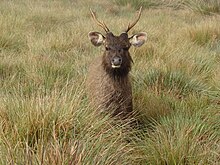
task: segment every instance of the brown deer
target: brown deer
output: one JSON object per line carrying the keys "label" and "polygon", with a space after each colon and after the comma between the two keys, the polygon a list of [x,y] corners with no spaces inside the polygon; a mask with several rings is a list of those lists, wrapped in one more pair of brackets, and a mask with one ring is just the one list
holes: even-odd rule
{"label": "brown deer", "polygon": [[131,69],[132,59],[129,52],[129,49],[132,45],[136,47],[143,45],[147,38],[146,33],[142,32],[136,34],[129,37],[128,34],[129,30],[133,28],[139,20],[141,15],[141,7],[135,21],[131,24],[129,24],[125,32],[123,32],[118,36],[114,35],[109,29],[104,22],[98,20],[94,12],[90,10],[92,17],[97,24],[105,30],[105,34],[104,35],[98,32],[89,32],[88,36],[93,45],[97,47],[103,45],[105,49],[103,55],[94,59],[89,68],[87,80],[87,84],[88,92],[90,100],[96,108],[102,111],[107,111],[113,116],[118,116],[121,118],[126,118],[130,116],[132,112],[132,91],[131,84],[129,78],[129,72]]}

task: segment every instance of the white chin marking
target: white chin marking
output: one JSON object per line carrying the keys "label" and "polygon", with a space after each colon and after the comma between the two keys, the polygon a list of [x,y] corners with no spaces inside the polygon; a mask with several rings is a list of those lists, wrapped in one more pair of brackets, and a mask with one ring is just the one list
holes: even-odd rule
{"label": "white chin marking", "polygon": [[120,65],[116,65],[118,66],[112,64],[112,68],[120,68]]}

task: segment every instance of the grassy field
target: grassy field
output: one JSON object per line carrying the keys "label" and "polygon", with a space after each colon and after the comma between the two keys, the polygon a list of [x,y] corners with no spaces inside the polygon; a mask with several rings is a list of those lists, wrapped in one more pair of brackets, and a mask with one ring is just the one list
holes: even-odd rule
{"label": "grassy field", "polygon": [[[162,1],[144,0],[82,0],[1,0],[0,5],[0,165],[12,164],[25,165],[30,164],[55,165],[59,164],[86,165],[215,165],[220,164],[220,26],[220,0],[166,0]],[[115,34],[120,34],[134,18],[134,13],[141,4],[143,8],[143,13],[139,22],[130,34],[141,31],[148,32],[148,42],[140,48],[131,48],[131,52],[134,63],[131,74],[133,90],[133,100],[136,117],[141,123],[140,128],[130,128],[129,121],[118,121],[106,116],[98,114],[90,105],[86,95],[85,83],[88,65],[94,57],[102,54],[102,48],[94,48],[87,37],[88,31],[103,31],[92,20],[89,12],[89,8],[93,9]]]}

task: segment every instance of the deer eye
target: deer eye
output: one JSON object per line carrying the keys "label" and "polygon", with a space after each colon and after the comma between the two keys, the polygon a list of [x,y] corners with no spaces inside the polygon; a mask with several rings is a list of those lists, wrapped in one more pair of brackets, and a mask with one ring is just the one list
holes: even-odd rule
{"label": "deer eye", "polygon": [[130,48],[126,47],[122,49],[125,51],[128,51],[129,49]]}
{"label": "deer eye", "polygon": [[111,48],[109,47],[105,47],[106,52],[107,51],[111,50]]}

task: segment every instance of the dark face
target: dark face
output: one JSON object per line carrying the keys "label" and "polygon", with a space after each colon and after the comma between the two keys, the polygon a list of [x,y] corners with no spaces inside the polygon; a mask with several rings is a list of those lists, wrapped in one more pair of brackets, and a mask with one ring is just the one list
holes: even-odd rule
{"label": "dark face", "polygon": [[127,33],[123,33],[119,36],[114,36],[113,33],[110,32],[106,34],[104,43],[105,51],[103,55],[103,65],[106,71],[112,75],[117,76],[126,76],[130,70],[131,69],[131,65],[132,59],[129,52],[129,47],[130,49],[131,44],[129,41],[129,39]]}

